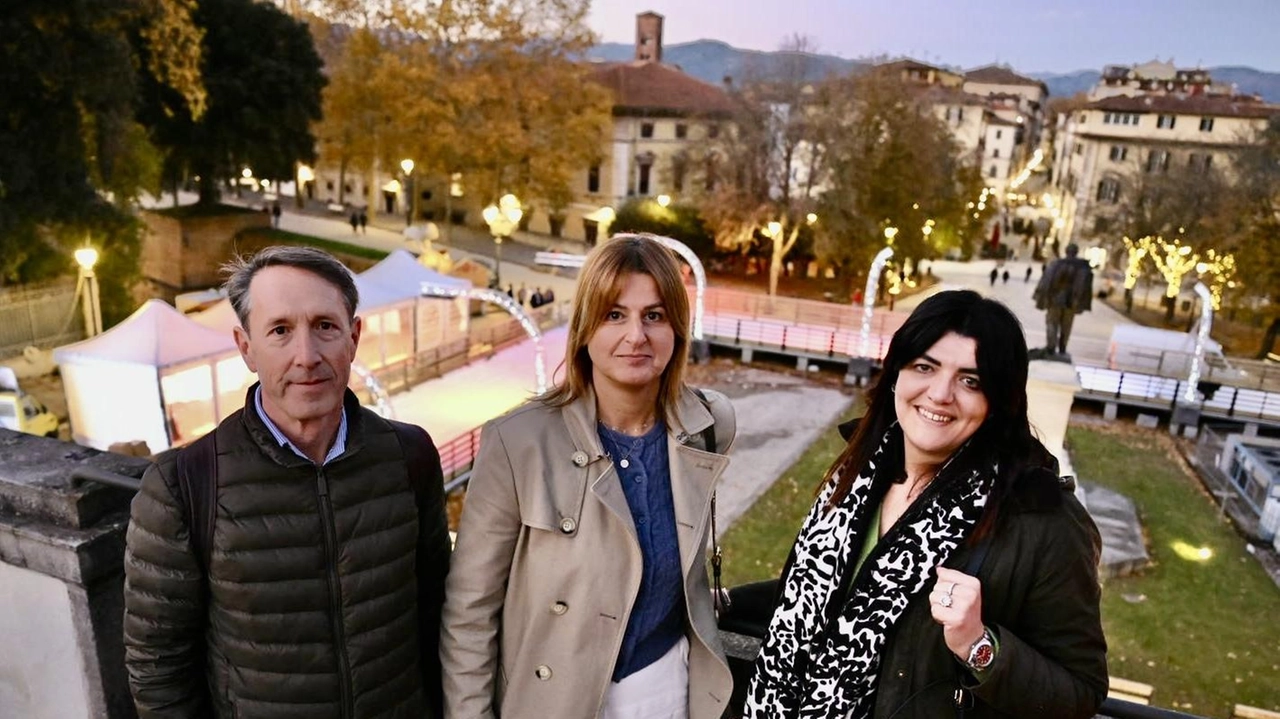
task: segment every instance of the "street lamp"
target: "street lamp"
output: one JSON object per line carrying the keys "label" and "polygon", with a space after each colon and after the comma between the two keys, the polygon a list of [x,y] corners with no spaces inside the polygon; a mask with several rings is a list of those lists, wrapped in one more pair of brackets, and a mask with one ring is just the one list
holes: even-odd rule
{"label": "street lamp", "polygon": [[94,268],[99,257],[99,253],[92,247],[86,246],[73,252],[75,259],[80,268],[80,278],[83,291],[83,304],[84,318],[87,336],[92,338],[103,331],[98,285]]}
{"label": "street lamp", "polygon": [[416,189],[412,180],[412,173],[416,163],[410,158],[401,159],[400,166],[406,179],[405,184],[405,188],[408,199],[406,210],[406,226],[411,226],[416,215]]}
{"label": "street lamp", "polygon": [[495,270],[494,287],[501,287],[501,258],[502,242],[505,237],[509,237],[518,225],[523,215],[519,200],[512,194],[506,194],[500,198],[497,205],[490,205],[483,210],[482,214],[483,218],[489,227],[495,243]]}

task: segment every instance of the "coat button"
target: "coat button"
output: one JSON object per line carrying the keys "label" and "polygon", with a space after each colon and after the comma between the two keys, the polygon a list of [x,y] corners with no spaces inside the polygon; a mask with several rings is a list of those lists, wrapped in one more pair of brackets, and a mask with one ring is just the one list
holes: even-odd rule
{"label": "coat button", "polygon": [[577,451],[572,455],[572,462],[579,467],[585,467],[588,462],[588,457],[585,452]]}
{"label": "coat button", "polygon": [[552,677],[552,670],[547,665],[539,665],[535,670],[535,675],[539,680],[546,681]]}
{"label": "coat button", "polygon": [[565,517],[560,521],[560,530],[565,534],[573,534],[576,530],[576,521],[572,518]]}
{"label": "coat button", "polygon": [[557,601],[551,605],[551,612],[555,615],[564,615],[568,609],[568,605],[562,601]]}
{"label": "coat button", "polygon": [[688,433],[683,431],[678,434],[676,438],[678,442],[682,444],[686,444],[690,437]]}

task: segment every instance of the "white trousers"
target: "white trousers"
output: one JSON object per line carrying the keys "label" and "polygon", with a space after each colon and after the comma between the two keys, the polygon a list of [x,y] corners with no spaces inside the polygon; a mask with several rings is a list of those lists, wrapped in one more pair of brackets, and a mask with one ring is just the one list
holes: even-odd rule
{"label": "white trousers", "polygon": [[688,663],[689,645],[687,637],[681,637],[679,641],[659,659],[648,666],[616,683],[611,683],[606,695],[601,719],[688,719]]}

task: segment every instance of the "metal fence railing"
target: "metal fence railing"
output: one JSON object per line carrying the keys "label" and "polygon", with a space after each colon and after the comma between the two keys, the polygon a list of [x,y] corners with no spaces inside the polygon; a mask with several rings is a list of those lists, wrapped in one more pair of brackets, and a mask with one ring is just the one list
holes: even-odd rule
{"label": "metal fence railing", "polygon": [[82,339],[85,335],[76,298],[76,285],[74,280],[64,280],[43,284],[14,287],[0,287],[0,357],[19,355],[27,346],[50,347],[63,345]]}
{"label": "metal fence railing", "polygon": [[1096,399],[1110,399],[1123,403],[1156,408],[1172,408],[1176,403],[1189,404],[1199,409],[1205,416],[1226,419],[1280,422],[1280,391],[1261,390],[1203,381],[1198,383],[1197,402],[1185,403],[1183,397],[1187,380],[1144,373],[1082,365],[1075,369],[1081,386],[1078,396]]}

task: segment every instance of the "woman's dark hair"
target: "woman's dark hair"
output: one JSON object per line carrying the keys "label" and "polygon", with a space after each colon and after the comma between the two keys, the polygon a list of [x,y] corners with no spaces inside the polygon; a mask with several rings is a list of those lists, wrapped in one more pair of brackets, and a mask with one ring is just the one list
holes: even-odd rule
{"label": "woman's dark hair", "polygon": [[[1021,324],[1006,306],[970,290],[942,291],[923,301],[894,335],[883,362],[883,370],[866,394],[867,410],[845,448],[823,480],[838,483],[830,504],[834,505],[846,495],[858,471],[865,466],[886,433],[897,419],[893,391],[903,366],[919,358],[949,332],[975,340],[978,375],[990,412],[969,442],[963,463],[957,458],[958,469],[996,462],[1000,468],[988,513],[994,522],[994,511],[1019,472],[1029,466],[1042,466],[1052,459],[1033,434],[1029,423],[1027,394],[1028,352]],[[901,452],[885,459],[886,468],[896,480],[904,475]]]}

